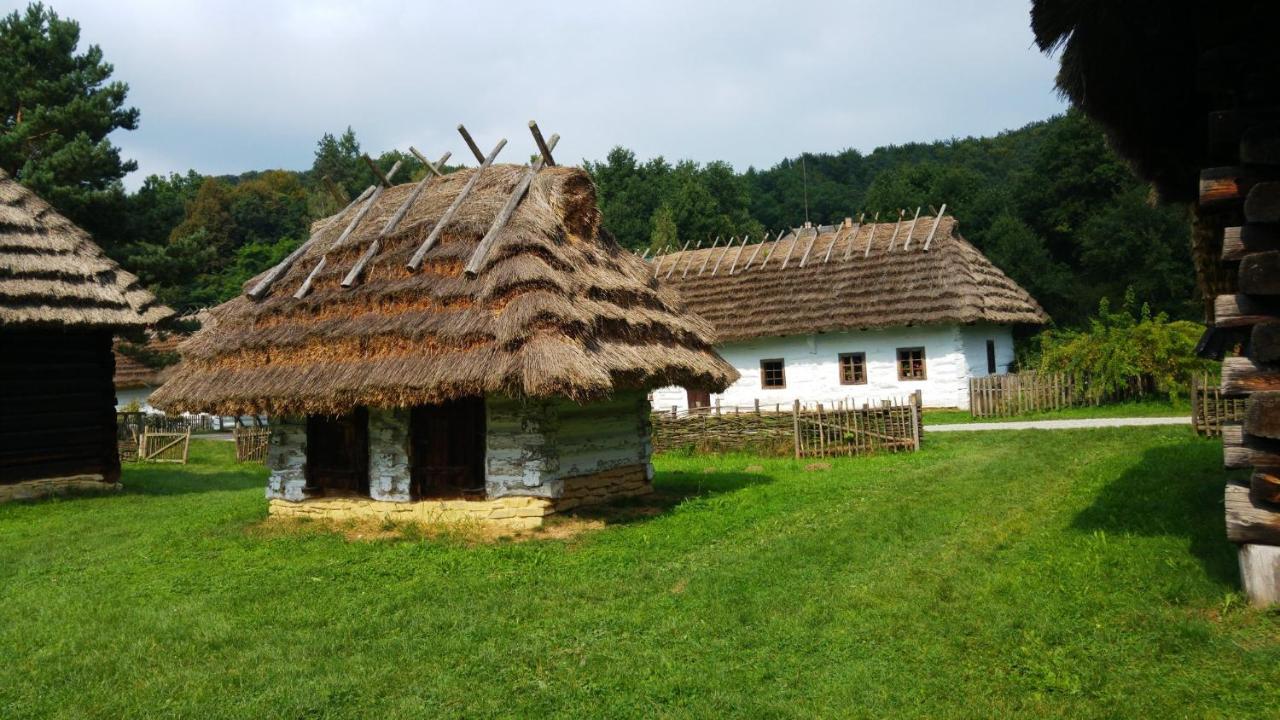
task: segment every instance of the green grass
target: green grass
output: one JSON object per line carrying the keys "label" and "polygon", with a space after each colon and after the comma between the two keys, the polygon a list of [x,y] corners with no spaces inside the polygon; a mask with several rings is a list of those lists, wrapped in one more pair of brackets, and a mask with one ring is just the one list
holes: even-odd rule
{"label": "green grass", "polygon": [[833,460],[829,470],[807,471],[801,462],[740,456],[658,458],[657,485],[671,507],[660,515],[630,519],[574,539],[471,545],[451,539],[352,541],[335,532],[264,532],[263,470],[233,464],[230,443],[196,442],[190,467],[129,467],[125,493],[0,506],[0,717],[696,717],[1262,717],[1280,707],[1280,614],[1242,607],[1232,547],[1223,538],[1221,445],[1164,427],[929,436],[920,454]]}
{"label": "green grass", "polygon": [[1096,406],[1066,408],[1026,413],[1014,416],[989,418],[973,418],[967,410],[943,409],[924,409],[923,420],[926,425],[957,424],[963,423],[1095,418],[1154,417],[1188,417],[1192,413],[1189,401],[1180,398],[1176,401],[1162,400],[1149,400],[1115,403]]}

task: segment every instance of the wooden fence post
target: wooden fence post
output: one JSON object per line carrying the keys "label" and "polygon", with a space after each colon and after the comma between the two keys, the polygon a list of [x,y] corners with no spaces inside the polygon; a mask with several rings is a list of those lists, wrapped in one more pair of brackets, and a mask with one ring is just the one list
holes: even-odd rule
{"label": "wooden fence post", "polygon": [[802,449],[802,445],[799,416],[800,410],[800,403],[797,398],[793,403],[793,432],[795,440],[795,456],[797,460],[801,457]]}

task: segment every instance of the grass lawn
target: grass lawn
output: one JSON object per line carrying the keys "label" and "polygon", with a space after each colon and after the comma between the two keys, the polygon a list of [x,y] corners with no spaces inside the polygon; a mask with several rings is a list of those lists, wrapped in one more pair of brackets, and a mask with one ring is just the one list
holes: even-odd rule
{"label": "grass lawn", "polygon": [[193,442],[192,466],[128,468],[125,493],[0,506],[0,717],[641,717],[1263,717],[1280,709],[1280,613],[1248,610],[1238,596],[1234,549],[1223,540],[1221,447],[1179,427],[935,435],[918,454],[832,461],[830,470],[806,471],[804,463],[741,456],[659,457],[657,485],[669,510],[571,538],[473,545],[458,539],[349,540],[337,532],[266,530],[262,469],[234,465],[230,443]]}
{"label": "grass lawn", "polygon": [[1034,412],[1009,417],[973,418],[967,410],[947,409],[925,409],[922,415],[925,425],[957,424],[962,423],[1097,418],[1148,417],[1190,417],[1191,407],[1188,400],[1180,398],[1176,401],[1162,400],[1149,400],[1115,403],[1096,406],[1067,408]]}

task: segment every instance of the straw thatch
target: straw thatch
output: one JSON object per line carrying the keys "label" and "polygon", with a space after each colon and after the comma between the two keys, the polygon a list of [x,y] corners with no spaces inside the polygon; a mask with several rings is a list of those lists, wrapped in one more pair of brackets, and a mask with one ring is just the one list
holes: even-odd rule
{"label": "straw thatch", "polygon": [[[154,367],[138,360],[120,350],[121,343],[128,341],[117,340],[113,348],[115,366],[113,383],[116,390],[142,388],[152,388],[160,386],[174,370],[174,366]],[[175,353],[183,337],[176,334],[169,334],[149,336],[144,349],[151,354],[162,354]]]}
{"label": "straw thatch", "polygon": [[136,277],[122,269],[104,254],[85,232],[52,209],[48,204],[0,170],[0,327],[42,325],[89,327],[123,327],[149,325],[170,316],[172,311],[156,302],[155,298],[140,285]]}
{"label": "straw thatch", "polygon": [[1045,51],[1061,50],[1061,65],[1057,80],[1058,89],[1105,128],[1112,146],[1132,163],[1141,176],[1154,183],[1166,200],[1188,202],[1196,200],[1198,174],[1203,167],[1215,165],[1209,149],[1209,115],[1224,75],[1253,79],[1260,91],[1275,87],[1278,54],[1273,33],[1280,13],[1269,0],[1188,3],[1163,0],[1033,0],[1031,22],[1038,46]]}
{"label": "straw thatch", "polygon": [[904,221],[894,239],[895,223],[864,224],[860,227],[831,226],[803,229],[759,246],[747,246],[740,257],[737,249],[704,249],[662,256],[654,270],[684,297],[690,309],[713,324],[721,341],[847,330],[948,323],[1044,324],[1050,319],[1034,299],[959,235],[955,219],[944,215],[926,251],[924,247],[935,220],[921,216],[908,237],[911,220]]}
{"label": "straw thatch", "polygon": [[[169,410],[284,414],[341,412],[355,406],[404,407],[490,393],[539,397],[560,395],[582,400],[609,394],[617,388],[650,388],[674,383],[724,389],[737,373],[714,352],[710,326],[684,312],[679,296],[659,287],[644,263],[619,247],[601,228],[593,183],[581,169],[557,167],[540,171],[475,277],[462,269],[525,171],[521,166],[496,165],[487,169],[418,272],[406,269],[407,262],[475,170],[463,170],[433,181],[390,235],[354,287],[343,289],[339,283],[412,191],[412,184],[389,188],[341,247],[336,243],[357,208],[321,227],[319,237],[259,301],[243,295],[212,310],[212,321],[182,346],[183,364],[151,400]],[[302,300],[293,296],[323,256],[326,262]]]}

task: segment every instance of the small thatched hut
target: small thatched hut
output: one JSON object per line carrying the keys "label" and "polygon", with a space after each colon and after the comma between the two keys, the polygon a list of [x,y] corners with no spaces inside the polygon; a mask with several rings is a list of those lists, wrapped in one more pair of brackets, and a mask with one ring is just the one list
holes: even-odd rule
{"label": "small thatched hut", "polygon": [[839,225],[803,226],[762,244],[714,247],[662,255],[653,262],[651,273],[681,294],[690,309],[713,325],[717,338],[716,350],[737,368],[742,378],[718,397],[701,388],[667,388],[654,394],[654,405],[663,409],[721,401],[728,405],[825,402],[850,397],[866,401],[920,393],[924,405],[969,407],[968,379],[1006,371],[1014,360],[1013,327],[1047,324],[1048,316],[1033,298],[960,235],[954,216],[937,216],[907,216],[897,222],[856,222],[850,217]]}
{"label": "small thatched hut", "polygon": [[[678,382],[724,387],[737,376],[713,351],[709,326],[684,313],[677,295],[660,288],[644,263],[622,249],[601,229],[593,182],[580,168],[495,165],[382,189],[319,225],[297,257],[248,284],[248,293],[212,310],[212,322],[183,345],[181,367],[151,399],[160,408],[228,414],[268,413],[273,427],[268,494],[272,513],[344,517],[353,513],[421,520],[481,519],[526,528],[559,508],[650,491],[648,389]],[[496,219],[517,200],[509,220]]]}
{"label": "small thatched hut", "polygon": [[0,356],[0,500],[31,497],[72,488],[115,486],[119,477],[113,375],[112,336],[116,330],[153,324],[171,314],[92,242],[88,235],[19,183],[0,170],[0,346],[5,350]]}
{"label": "small thatched hut", "polygon": [[1280,603],[1280,45],[1276,39],[1280,6],[1270,0],[1242,0],[1212,3],[1172,3],[1154,0],[1106,1],[1034,0],[1031,18],[1038,44],[1046,51],[1062,51],[1058,87],[1077,105],[1104,126],[1114,147],[1169,201],[1190,203],[1193,210],[1193,250],[1210,326],[1200,347],[1203,355],[1222,360],[1222,395],[1248,398],[1244,424],[1223,429],[1224,461],[1228,468],[1252,469],[1249,481],[1229,480],[1225,494],[1227,539],[1238,544],[1242,584],[1255,604]]}

